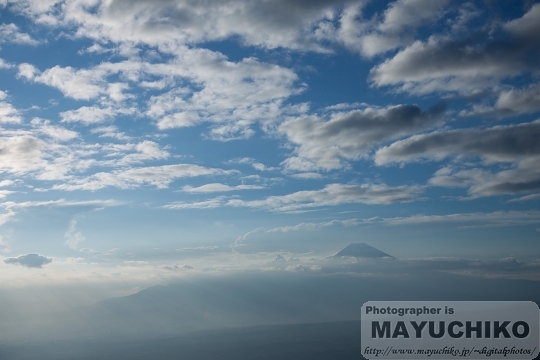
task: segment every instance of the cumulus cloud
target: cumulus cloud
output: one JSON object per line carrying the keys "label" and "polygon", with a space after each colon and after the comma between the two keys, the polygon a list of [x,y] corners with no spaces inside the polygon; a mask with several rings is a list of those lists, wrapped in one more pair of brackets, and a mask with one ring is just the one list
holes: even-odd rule
{"label": "cumulus cloud", "polygon": [[13,67],[13,65],[9,63],[7,63],[4,59],[0,58],[0,69],[8,69]]}
{"label": "cumulus cloud", "polygon": [[[310,32],[322,21],[333,17],[334,9],[348,1],[322,0],[317,1],[285,0],[254,2],[239,0],[229,0],[218,3],[167,0],[158,2],[147,0],[102,2],[94,12],[87,5],[85,1],[70,1],[56,0],[45,3],[35,0],[27,0],[20,3],[19,8],[38,22],[54,25],[76,24],[77,30],[74,36],[89,37],[97,40],[106,39],[116,42],[146,43],[154,46],[158,45],[172,47],[177,44],[186,44],[226,39],[235,36],[239,37],[244,44],[258,46],[270,49],[282,47],[300,50],[327,51]],[[202,12],[206,16],[199,16]]]}
{"label": "cumulus cloud", "polygon": [[471,111],[462,111],[460,115],[467,116],[474,116],[479,115],[503,117],[534,113],[540,111],[540,86],[535,84],[523,89],[512,88],[508,90],[504,90],[500,92],[494,106],[478,105],[474,105]]}
{"label": "cumulus cloud", "polygon": [[[292,70],[273,64],[264,63],[255,58],[246,58],[237,62],[230,61],[220,53],[204,49],[196,49],[184,47],[181,52],[168,62],[156,64],[138,59],[134,59],[116,63],[104,62],[92,68],[84,69],[56,66],[41,72],[31,64],[24,63],[19,65],[18,76],[32,81],[42,83],[59,89],[65,96],[80,100],[99,100],[99,105],[83,106],[77,109],[60,112],[63,122],[79,122],[87,125],[107,121],[119,115],[129,115],[138,114],[138,109],[122,105],[125,100],[135,95],[125,93],[131,83],[138,84],[148,78],[157,78],[177,85],[171,90],[149,98],[145,115],[155,120],[159,130],[192,126],[202,122],[215,123],[206,137],[216,140],[246,139],[255,133],[250,127],[255,121],[272,121],[281,114],[294,110],[295,106],[283,105],[285,99],[302,91],[304,86],[298,83],[298,77]],[[125,82],[111,82],[109,78],[120,75]]]}
{"label": "cumulus cloud", "polygon": [[485,40],[478,42],[478,36],[471,36],[460,39],[449,36],[432,36],[426,41],[417,41],[399,52],[392,58],[385,61],[371,70],[370,78],[375,86],[396,86],[403,91],[424,94],[434,92],[456,91],[462,93],[470,93],[488,87],[496,86],[500,80],[528,72],[538,71],[538,65],[533,59],[538,58],[538,39],[535,26],[540,17],[540,5],[536,4],[522,18],[511,21],[504,26],[514,39],[510,40],[492,39],[487,33],[483,34]]}
{"label": "cumulus cloud", "polygon": [[[29,176],[40,180],[55,181],[76,181],[78,175],[94,167],[111,167],[115,169],[121,168],[132,174],[134,170],[129,171],[125,166],[158,160],[164,160],[170,157],[170,153],[156,142],[147,139],[137,143],[128,142],[123,144],[107,143],[97,143],[93,144],[75,140],[82,138],[82,134],[58,125],[54,125],[48,120],[34,118],[26,128],[13,130],[3,130],[0,136],[0,172]],[[113,137],[120,140],[131,140],[121,132],[113,132],[114,126],[106,129],[100,128],[95,131],[104,136]]]}
{"label": "cumulus cloud", "polygon": [[9,103],[5,101],[9,95],[4,91],[0,91],[0,123],[20,123],[21,119],[19,111],[16,109]]}
{"label": "cumulus cloud", "polygon": [[46,167],[45,152],[48,148],[48,144],[42,140],[34,136],[25,134],[24,133],[11,136],[0,136],[0,152],[2,155],[0,158],[0,171],[18,174],[45,168]]}
{"label": "cumulus cloud", "polygon": [[31,45],[35,45],[39,43],[29,35],[25,33],[19,31],[18,26],[12,23],[10,24],[0,24],[0,43],[10,42],[13,43]]}
{"label": "cumulus cloud", "polygon": [[524,89],[518,90],[514,89],[501,92],[495,106],[500,111],[509,112],[513,114],[518,114],[531,113],[540,111],[540,86],[534,85]]}
{"label": "cumulus cloud", "polygon": [[435,22],[445,13],[444,6],[449,2],[448,0],[440,1],[418,0],[406,1],[400,0],[389,4],[382,16],[375,15],[372,20],[358,19],[361,15],[363,4],[350,6],[344,10],[340,18],[340,27],[338,33],[338,39],[348,48],[359,52],[363,55],[369,57],[406,45],[412,42],[418,28]]}
{"label": "cumulus cloud", "polygon": [[17,264],[25,267],[32,268],[42,268],[42,266],[51,263],[53,260],[50,258],[37,254],[31,253],[32,254],[27,254],[9,258],[4,259],[4,263],[9,264]]}
{"label": "cumulus cloud", "polygon": [[237,62],[228,61],[222,54],[202,49],[185,49],[179,57],[165,66],[148,68],[148,72],[162,76],[174,76],[180,78],[188,78],[198,85],[198,89],[189,87],[181,86],[159,95],[152,96],[149,101],[146,115],[156,120],[159,129],[167,129],[193,126],[204,121],[216,124],[206,136],[215,140],[243,139],[251,137],[254,133],[249,127],[256,121],[271,121],[287,110],[283,103],[284,99],[303,90],[303,87],[297,85],[298,78],[294,71],[280,66],[263,63],[254,58],[247,58]]}
{"label": "cumulus cloud", "polygon": [[42,73],[32,65],[26,63],[19,65],[19,76],[35,82],[42,83],[56,88],[61,91],[64,95],[79,100],[89,100],[95,98],[105,92],[105,88],[106,84],[103,79],[104,75],[104,71],[82,69],[78,70],[71,67],[61,67],[57,65],[52,68],[46,70]]}
{"label": "cumulus cloud", "polygon": [[314,170],[332,170],[347,167],[347,161],[356,160],[365,155],[375,146],[380,143],[410,134],[432,127],[441,116],[444,110],[444,104],[439,104],[427,112],[415,105],[399,105],[386,108],[374,108],[370,107],[360,110],[332,113],[328,119],[324,119],[318,116],[309,116],[292,119],[285,122],[279,126],[279,131],[287,136],[288,140],[296,146],[295,155],[285,160],[283,164],[286,170],[306,172]]}

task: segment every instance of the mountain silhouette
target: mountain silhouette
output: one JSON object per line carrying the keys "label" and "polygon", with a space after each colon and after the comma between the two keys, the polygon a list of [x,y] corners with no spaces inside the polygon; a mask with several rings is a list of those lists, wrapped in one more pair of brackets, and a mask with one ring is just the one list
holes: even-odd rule
{"label": "mountain silhouette", "polygon": [[366,258],[382,258],[387,257],[396,259],[392,256],[369,245],[365,243],[352,243],[346,247],[342,250],[333,256],[333,257],[337,258],[345,256],[345,257]]}

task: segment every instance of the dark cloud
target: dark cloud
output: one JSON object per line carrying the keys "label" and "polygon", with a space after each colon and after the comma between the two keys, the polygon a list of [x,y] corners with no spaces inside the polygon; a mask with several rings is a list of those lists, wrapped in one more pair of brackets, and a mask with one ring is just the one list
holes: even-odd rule
{"label": "dark cloud", "polygon": [[535,122],[504,126],[497,126],[486,129],[465,129],[438,131],[426,134],[416,135],[404,140],[398,141],[377,151],[375,155],[375,162],[379,165],[385,165],[393,163],[404,163],[422,160],[440,160],[452,156],[459,158],[466,157],[479,157],[484,160],[485,165],[500,163],[510,163],[511,167],[500,170],[487,169],[479,167],[453,166],[444,167],[435,173],[429,183],[438,186],[458,186],[469,187],[469,194],[473,197],[534,191],[540,189],[540,119]]}
{"label": "dark cloud", "polygon": [[460,39],[450,36],[432,36],[425,42],[417,41],[380,65],[372,69],[370,79],[376,86],[398,85],[402,91],[421,93],[456,91],[462,93],[468,93],[495,85],[502,79],[528,72],[538,71],[539,44],[540,40],[537,29],[540,22],[540,4],[537,4],[521,18],[513,20],[503,26],[503,34],[484,31],[467,31],[467,37]]}
{"label": "dark cloud", "polygon": [[24,254],[26,255],[21,255],[17,257],[3,259],[6,264],[18,264],[25,267],[32,268],[42,268],[42,266],[51,263],[53,260],[50,258],[37,254]]}
{"label": "dark cloud", "polygon": [[285,134],[290,142],[296,145],[295,156],[289,158],[283,162],[287,170],[294,171],[329,170],[342,168],[348,166],[343,160],[355,160],[367,154],[370,149],[381,142],[393,139],[420,131],[433,126],[445,111],[445,103],[440,103],[429,110],[425,111],[416,105],[399,105],[386,108],[377,108],[367,107],[363,109],[346,112],[336,112],[329,115],[327,119],[317,116],[302,117],[287,121],[279,126],[279,131]]}
{"label": "dark cloud", "polygon": [[404,162],[417,161],[421,159],[432,159],[439,160],[452,155],[463,156],[479,156],[492,161],[513,161],[524,157],[540,155],[540,121],[506,126],[497,126],[486,129],[465,129],[438,131],[426,134],[415,135],[407,139],[396,142],[377,151],[375,157],[375,161],[379,166],[395,162]]}

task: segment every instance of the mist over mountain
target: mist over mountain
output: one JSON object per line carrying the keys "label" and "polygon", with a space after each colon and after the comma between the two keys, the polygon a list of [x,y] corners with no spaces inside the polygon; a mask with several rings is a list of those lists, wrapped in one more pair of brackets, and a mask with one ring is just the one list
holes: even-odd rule
{"label": "mist over mountain", "polygon": [[509,279],[493,279],[464,276],[400,265],[401,274],[389,271],[381,272],[380,260],[370,260],[373,273],[342,273],[271,271],[248,271],[216,276],[197,276],[165,285],[154,286],[129,296],[109,299],[87,306],[46,317],[25,320],[19,323],[14,319],[2,325],[2,336],[6,339],[25,338],[29,339],[106,338],[112,336],[122,338],[144,338],[188,333],[201,330],[262,325],[293,324],[359,320],[361,307],[364,302],[378,300],[406,301],[411,300],[540,300],[540,289],[536,281]]}
{"label": "mist over mountain", "polygon": [[155,285],[128,296],[112,298],[74,309],[47,314],[23,316],[4,312],[0,328],[0,359],[123,359],[153,358],[160,359],[200,359],[234,358],[238,359],[265,358],[358,359],[360,346],[360,315],[362,305],[368,301],[486,301],[507,300],[540,301],[540,288],[537,281],[460,275],[450,272],[466,269],[495,269],[514,274],[530,267],[513,259],[486,262],[449,259],[398,260],[366,244],[352,244],[334,256],[304,264],[281,256],[261,268],[226,273],[193,275],[165,285]]}

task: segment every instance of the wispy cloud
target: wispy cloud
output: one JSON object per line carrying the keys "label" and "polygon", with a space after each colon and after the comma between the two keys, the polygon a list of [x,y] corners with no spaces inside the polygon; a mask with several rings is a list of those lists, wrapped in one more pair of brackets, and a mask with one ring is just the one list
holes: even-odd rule
{"label": "wispy cloud", "polygon": [[187,185],[182,188],[182,192],[193,193],[207,193],[222,192],[226,192],[244,190],[252,190],[263,189],[265,186],[255,185],[242,185],[230,186],[225,184],[217,183],[213,183],[209,184],[206,184],[198,187],[194,187]]}
{"label": "wispy cloud", "polygon": [[273,211],[284,212],[291,212],[306,211],[326,206],[336,206],[344,204],[353,204],[357,203],[372,204],[387,204],[419,200],[418,196],[422,191],[421,187],[415,186],[408,186],[392,187],[382,184],[349,185],[345,184],[331,184],[320,190],[302,191],[280,196],[271,196],[261,200],[226,199],[225,197],[219,197],[201,202],[187,203],[180,202],[167,205],[166,208],[173,209],[202,208],[212,208],[225,206],[232,207],[243,207]]}
{"label": "wispy cloud", "polygon": [[166,165],[154,167],[147,167],[131,168],[124,170],[118,170],[111,172],[100,172],[89,177],[72,180],[67,183],[53,186],[53,189],[70,191],[79,190],[98,190],[107,187],[116,187],[124,189],[140,187],[145,184],[152,185],[158,188],[167,188],[171,182],[179,178],[214,175],[225,175],[233,172],[215,168],[209,168],[202,166],[190,164],[176,164],[174,165]]}

